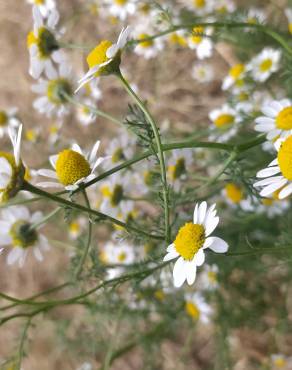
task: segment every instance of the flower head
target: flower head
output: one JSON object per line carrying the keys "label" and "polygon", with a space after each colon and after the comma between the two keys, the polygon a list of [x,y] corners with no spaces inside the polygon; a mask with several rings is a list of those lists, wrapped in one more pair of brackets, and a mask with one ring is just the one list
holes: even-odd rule
{"label": "flower head", "polygon": [[255,81],[264,82],[270,77],[272,73],[276,72],[279,68],[279,64],[281,56],[281,51],[270,48],[266,48],[251,60],[246,67],[248,72],[249,70],[252,76]]}
{"label": "flower head", "polygon": [[17,132],[12,128],[9,130],[9,134],[13,147],[14,156],[13,154],[1,151],[0,152],[0,202],[4,202],[15,196],[21,188],[24,180],[25,173],[25,169],[20,158],[21,135],[22,133],[22,125],[20,125]]}
{"label": "flower head", "polygon": [[218,253],[225,253],[228,249],[228,244],[220,238],[216,237],[210,237],[210,235],[216,228],[219,222],[219,218],[216,214],[216,203],[207,209],[207,202],[202,202],[201,204],[197,204],[194,211],[193,222],[188,222],[180,228],[175,240],[167,249],[167,254],[164,258],[164,262],[179,257],[175,263],[173,273],[175,287],[179,287],[187,280],[189,286],[195,282],[197,266],[201,266],[205,260],[205,255],[204,250],[208,248]]}
{"label": "flower head", "polygon": [[279,199],[283,199],[289,196],[292,192],[292,165],[291,167],[292,159],[292,135],[291,135],[285,139],[280,139],[276,141],[275,146],[278,152],[277,158],[272,161],[266,169],[260,170],[257,174],[257,178],[265,178],[258,181],[253,185],[256,187],[261,187],[260,196],[266,197],[272,194],[277,191],[279,191],[278,195]]}
{"label": "flower head", "polygon": [[191,294],[187,293],[185,299],[185,308],[186,312],[192,319],[196,321],[200,321],[205,324],[207,324],[213,311],[210,305],[206,302],[204,298],[200,293]]}
{"label": "flower head", "polygon": [[22,267],[29,252],[32,251],[37,260],[42,261],[43,259],[42,252],[49,249],[48,240],[38,232],[39,228],[34,228],[33,225],[42,219],[42,212],[36,212],[31,215],[28,209],[22,206],[12,206],[2,211],[1,214],[0,224],[1,226],[0,245],[5,247],[10,246],[12,247],[7,256],[7,263],[11,265],[18,262],[19,267]]}
{"label": "flower head", "polygon": [[94,173],[96,169],[106,158],[102,157],[97,157],[97,152],[101,141],[97,141],[93,147],[92,151],[85,155],[78,144],[74,144],[71,149],[66,149],[50,157],[50,162],[54,170],[42,169],[38,171],[39,175],[51,178],[59,182],[42,182],[37,185],[44,187],[65,187],[66,190],[73,191],[77,189],[81,184],[89,182],[95,177]]}
{"label": "flower head", "polygon": [[259,117],[255,119],[256,124],[255,129],[256,131],[263,132],[267,134],[267,140],[273,140],[279,137],[284,138],[292,134],[292,102],[288,99],[284,99],[279,101],[272,101],[265,104],[262,108],[262,113],[265,115]]}
{"label": "flower head", "polygon": [[79,81],[79,85],[75,92],[76,92],[83,86],[89,82],[93,79],[101,75],[106,75],[118,72],[121,59],[121,51],[125,46],[129,37],[131,30],[129,26],[122,30],[118,38],[117,43],[113,44],[110,40],[105,40],[101,41],[88,55],[87,58],[87,62],[89,70]]}

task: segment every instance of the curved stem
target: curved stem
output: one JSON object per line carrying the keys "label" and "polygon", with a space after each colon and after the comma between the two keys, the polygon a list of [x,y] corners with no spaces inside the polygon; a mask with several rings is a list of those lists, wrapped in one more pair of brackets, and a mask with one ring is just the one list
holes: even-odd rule
{"label": "curved stem", "polygon": [[157,148],[157,154],[159,161],[161,177],[162,188],[162,192],[164,205],[165,232],[165,238],[168,244],[170,242],[171,236],[170,224],[169,215],[169,206],[168,191],[167,176],[166,171],[165,162],[161,140],[159,130],[154,119],[149,111],[145,105],[133,90],[129,84],[123,76],[120,71],[117,75],[125,89],[128,93],[133,99],[142,111],[144,114],[147,120],[151,126],[154,136]]}
{"label": "curved stem", "polygon": [[81,211],[82,212],[93,215],[102,220],[107,220],[114,224],[118,225],[124,228],[129,231],[132,231],[138,234],[145,236],[145,237],[160,240],[164,239],[162,236],[154,235],[148,233],[142,230],[136,228],[123,222],[103,213],[91,209],[76,203],[69,201],[54,194],[49,193],[41,189],[40,189],[25,181],[23,184],[23,190],[27,190],[34,194],[38,195],[51,200],[64,206]]}

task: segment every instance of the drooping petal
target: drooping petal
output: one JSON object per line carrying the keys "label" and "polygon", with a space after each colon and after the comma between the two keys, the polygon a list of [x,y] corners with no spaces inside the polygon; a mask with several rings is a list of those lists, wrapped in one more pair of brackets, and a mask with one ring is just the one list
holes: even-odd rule
{"label": "drooping petal", "polygon": [[175,263],[173,271],[174,285],[175,287],[179,287],[183,285],[183,284],[186,279],[186,273],[185,266],[186,264],[183,258],[181,256]]}
{"label": "drooping petal", "polygon": [[197,268],[195,264],[193,263],[189,263],[188,262],[187,267],[186,277],[188,285],[190,285],[194,284],[196,277]]}
{"label": "drooping petal", "polygon": [[217,253],[226,253],[228,249],[228,244],[222,239],[218,237],[209,237],[211,238],[207,238],[212,240],[212,242],[209,246],[210,249]]}
{"label": "drooping petal", "polygon": [[205,259],[205,254],[203,249],[199,249],[199,250],[196,254],[194,258],[195,262],[197,266],[201,266],[204,263]]}

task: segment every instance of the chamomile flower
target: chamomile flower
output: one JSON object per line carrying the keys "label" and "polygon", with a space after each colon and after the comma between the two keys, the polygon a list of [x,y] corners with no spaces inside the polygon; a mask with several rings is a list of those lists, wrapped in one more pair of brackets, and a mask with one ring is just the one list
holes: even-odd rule
{"label": "chamomile flower", "polygon": [[121,176],[120,174],[116,174],[112,175],[109,179],[103,182],[99,189],[102,196],[100,207],[101,212],[112,215],[114,218],[118,215],[124,215],[124,211],[128,208],[124,208],[124,206],[127,201],[124,198],[126,188],[127,190],[134,185],[132,181],[132,177],[126,172]]}
{"label": "chamomile flower", "polygon": [[54,63],[60,63],[64,61],[64,57],[63,53],[59,48],[54,31],[59,19],[59,14],[56,9],[52,9],[48,14],[47,18],[43,17],[38,7],[33,6],[34,30],[29,33],[27,37],[27,45],[30,55],[30,75],[37,80],[44,71],[48,78],[55,78],[55,73]]}
{"label": "chamomile flower", "polygon": [[204,250],[208,248],[217,253],[225,253],[228,249],[228,244],[222,239],[218,237],[212,237],[210,236],[217,226],[219,222],[219,218],[216,214],[216,204],[215,204],[208,208],[206,202],[202,202],[201,204],[196,204],[193,217],[193,222],[188,222],[180,228],[176,238],[173,243],[168,246],[166,255],[163,261],[167,261],[178,258],[175,263],[173,271],[174,285],[178,287],[182,286],[186,279],[189,285],[191,285],[195,282],[197,267],[202,265],[205,260],[205,255]]}
{"label": "chamomile flower", "polygon": [[292,34],[292,9],[287,8],[286,10],[285,8],[285,14],[287,18],[288,22],[288,29],[291,34]]}
{"label": "chamomile flower", "polygon": [[279,199],[283,199],[289,196],[292,192],[292,170],[291,166],[292,156],[292,136],[289,136],[285,139],[278,139],[275,144],[275,146],[278,152],[277,157],[269,164],[267,168],[260,170],[257,174],[257,178],[263,178],[262,180],[258,181],[253,185],[256,187],[261,187],[260,195],[263,197],[266,197],[270,195],[279,190]]}
{"label": "chamomile flower", "polygon": [[222,87],[223,90],[227,90],[228,89],[234,85],[238,85],[241,84],[245,75],[246,69],[245,65],[241,63],[238,63],[231,67],[228,73],[223,82]]}
{"label": "chamomile flower", "polygon": [[271,355],[271,363],[273,367],[273,370],[280,369],[285,369],[288,365],[287,357],[281,354],[275,354]]}
{"label": "chamomile flower", "polygon": [[31,250],[38,261],[43,261],[43,253],[49,249],[49,245],[47,239],[43,235],[39,233],[39,227],[34,229],[33,225],[41,221],[43,217],[41,212],[36,212],[31,215],[28,209],[22,206],[12,206],[2,211],[0,221],[1,226],[0,245],[5,247],[10,246],[12,247],[7,256],[7,264],[11,265],[18,262],[19,268],[23,266],[27,256]]}
{"label": "chamomile flower", "polygon": [[136,5],[136,1],[134,0],[106,0],[106,4],[108,5],[108,10],[111,15],[123,21],[129,16],[135,14],[137,8]]}
{"label": "chamomile flower", "polygon": [[70,238],[74,240],[78,238],[81,234],[86,224],[85,219],[81,217],[78,217],[70,222],[68,226],[69,236]]}
{"label": "chamomile flower", "polygon": [[8,200],[16,195],[21,188],[24,180],[25,173],[25,169],[22,163],[20,156],[22,125],[20,125],[17,131],[11,128],[9,129],[9,133],[10,139],[12,143],[13,149],[14,154],[9,153],[1,151],[0,154],[0,203]]}
{"label": "chamomile flower", "polygon": [[194,27],[193,30],[192,35],[188,37],[188,45],[191,49],[196,50],[197,56],[199,59],[203,59],[208,58],[212,56],[213,44],[210,38],[209,38],[205,36],[209,36],[212,32],[213,31],[209,28],[204,28],[200,26],[198,27]]}
{"label": "chamomile flower", "polygon": [[47,16],[50,11],[56,8],[56,5],[55,0],[27,0],[28,3],[33,5],[37,6],[41,13],[44,17]]}
{"label": "chamomile flower", "polygon": [[96,114],[93,113],[91,108],[89,108],[95,105],[95,103],[90,99],[85,99],[82,103],[82,105],[79,105],[77,108],[77,116],[79,121],[83,126],[87,126],[96,121]]}
{"label": "chamomile flower", "polygon": [[255,121],[256,123],[255,130],[261,132],[268,134],[267,135],[267,140],[273,140],[279,137],[284,138],[292,134],[292,102],[288,99],[284,99],[279,101],[273,101],[266,103],[261,109],[264,116],[257,117]]}
{"label": "chamomile flower", "polygon": [[196,321],[200,321],[204,324],[205,324],[209,323],[213,310],[210,305],[206,302],[204,298],[200,293],[197,292],[193,294],[187,293],[185,297],[185,309],[187,313],[190,317]]}
{"label": "chamomile flower", "polygon": [[118,42],[114,44],[106,39],[102,41],[88,54],[87,59],[87,63],[89,67],[88,71],[79,81],[79,85],[75,92],[76,92],[86,84],[95,78],[102,75],[107,75],[118,71],[121,60],[121,53],[127,42],[131,32],[131,28],[129,26],[122,30],[118,38]]}
{"label": "chamomile flower", "polygon": [[191,166],[193,162],[193,153],[191,149],[182,149],[180,150],[176,150],[172,151],[171,155],[167,162],[167,168],[168,176],[173,186],[175,191],[179,190],[182,180],[186,179],[187,173]]}
{"label": "chamomile flower", "polygon": [[16,115],[18,111],[18,109],[14,107],[13,107],[6,110],[0,110],[0,138],[9,133],[9,128],[16,128],[18,127],[20,123]]}
{"label": "chamomile flower", "polygon": [[188,8],[196,13],[196,15],[200,16],[204,16],[212,12],[214,8],[214,0],[183,0],[183,2]]}
{"label": "chamomile flower", "polygon": [[111,158],[104,164],[106,169],[110,167],[116,166],[122,162],[122,161],[127,160],[133,157],[136,141],[134,137],[129,135],[129,133],[124,131],[120,131],[118,137],[111,140],[106,149],[106,155]]}
{"label": "chamomile flower", "polygon": [[[209,114],[209,118],[213,123],[215,127],[216,131],[219,136],[218,141],[224,142],[228,140],[237,133],[237,127],[236,123],[239,122],[239,116],[235,110],[227,104],[224,104],[221,108],[212,110]],[[212,139],[217,135],[211,135]]]}
{"label": "chamomile flower", "polygon": [[64,63],[60,64],[58,73],[59,74],[55,73],[53,78],[48,80],[40,79],[38,83],[32,86],[32,91],[38,94],[42,95],[35,100],[33,104],[34,108],[42,114],[44,114],[49,117],[56,115],[57,117],[61,117],[69,113],[69,105],[67,100],[66,95],[71,96],[73,92],[73,87],[70,79],[71,75],[71,69]]}
{"label": "chamomile flower", "polygon": [[187,45],[187,41],[185,31],[181,30],[177,30],[179,31],[174,32],[169,35],[168,40],[170,44],[179,46],[184,47],[188,46]]}
{"label": "chamomile flower", "polygon": [[200,286],[204,289],[209,290],[213,290],[217,289],[219,285],[218,282],[218,275],[219,269],[217,265],[213,264],[214,265],[208,265],[204,266],[203,271],[199,274]]}
{"label": "chamomile flower", "polygon": [[247,14],[245,18],[245,21],[250,24],[258,24],[256,23],[263,24],[266,19],[266,15],[264,11],[262,9],[258,8],[249,8]]}
{"label": "chamomile flower", "polygon": [[108,241],[104,246],[101,251],[100,256],[101,261],[106,265],[118,265],[116,268],[114,267],[110,269],[108,278],[113,278],[119,276],[124,270],[123,266],[121,267],[120,265],[127,265],[132,264],[135,260],[135,256],[134,249],[133,245],[130,244],[123,241],[118,242]]}
{"label": "chamomile flower", "polygon": [[231,0],[216,0],[214,8],[215,8],[215,11],[221,15],[226,15],[227,13],[231,13],[235,11],[236,8],[234,2]]}
{"label": "chamomile flower", "polygon": [[246,68],[250,72],[252,76],[255,81],[263,82],[267,80],[274,72],[278,71],[281,57],[281,52],[278,50],[270,48],[264,48],[261,53],[256,56],[247,64]]}
{"label": "chamomile flower", "polygon": [[277,191],[273,193],[271,197],[267,198],[262,198],[261,201],[261,205],[260,210],[262,210],[262,213],[266,214],[268,218],[273,218],[276,216],[282,215],[289,207],[290,205],[289,200],[283,199],[280,200],[278,197],[279,193],[279,191]]}
{"label": "chamomile flower", "polygon": [[207,83],[211,82],[214,78],[214,71],[211,65],[201,63],[197,64],[197,63],[193,65],[192,72],[192,77],[197,81],[201,83]]}
{"label": "chamomile flower", "polygon": [[227,202],[227,203],[233,207],[239,205],[244,198],[245,198],[242,188],[237,184],[230,182],[226,184],[223,190],[223,195]]}
{"label": "chamomile flower", "polygon": [[144,31],[144,26],[142,30],[137,29],[136,35],[136,39],[139,41],[136,46],[134,50],[135,53],[145,58],[146,59],[150,59],[156,57],[158,54],[163,48],[163,42],[160,38],[152,39],[148,39],[150,35]]}
{"label": "chamomile flower", "polygon": [[50,157],[50,162],[54,170],[42,169],[37,172],[41,176],[49,177],[57,182],[42,182],[38,183],[38,186],[45,187],[53,187],[60,188],[65,187],[66,190],[73,191],[77,189],[81,184],[85,184],[90,181],[95,177],[95,171],[97,168],[106,158],[102,157],[97,157],[97,152],[101,141],[97,141],[94,145],[90,153],[84,153],[78,144],[73,144],[71,149],[66,149]]}

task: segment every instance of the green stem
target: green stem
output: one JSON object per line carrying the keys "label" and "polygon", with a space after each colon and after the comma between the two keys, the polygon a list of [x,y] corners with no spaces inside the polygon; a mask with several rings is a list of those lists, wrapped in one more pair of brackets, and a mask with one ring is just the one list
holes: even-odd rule
{"label": "green stem", "polygon": [[21,370],[21,366],[22,360],[24,353],[24,347],[25,341],[29,327],[30,327],[32,319],[32,317],[29,317],[24,327],[20,342],[18,354],[18,358],[16,368],[17,370]]}
{"label": "green stem", "polygon": [[47,192],[34,186],[26,181],[23,184],[23,190],[27,190],[34,194],[51,200],[57,203],[70,208],[78,210],[85,213],[90,214],[98,218],[110,221],[112,223],[122,227],[129,231],[132,231],[138,234],[143,235],[148,238],[160,240],[164,239],[162,236],[154,235],[148,233],[144,231],[127,224],[110,216],[97,211],[91,209],[76,203],[74,203],[58,196]]}
{"label": "green stem", "polygon": [[[88,232],[86,246],[83,254],[75,274],[77,280],[79,278],[82,272],[83,266],[84,264],[90,249],[92,233],[92,223],[90,217],[88,217]],[[81,191],[83,192],[84,197],[87,208],[91,209],[89,200],[87,195],[86,190]]]}
{"label": "green stem", "polygon": [[69,102],[74,105],[78,107],[85,108],[89,110],[93,113],[110,121],[121,126],[123,126],[122,122],[118,120],[118,119],[107,113],[93,107],[80,102],[75,99],[70,95],[65,92],[62,91],[62,96]]}
{"label": "green stem", "polygon": [[128,93],[133,99],[142,111],[144,114],[147,120],[151,126],[155,139],[160,167],[162,188],[162,192],[164,205],[165,232],[165,238],[167,243],[169,243],[171,239],[171,235],[169,215],[169,206],[168,191],[167,176],[166,171],[165,162],[159,130],[154,119],[149,111],[145,105],[133,90],[129,84],[120,72],[117,75],[125,89]]}

